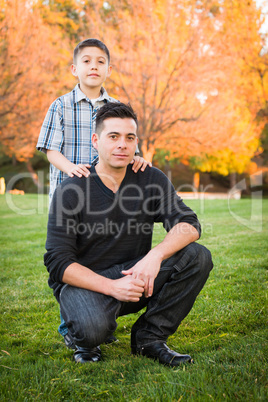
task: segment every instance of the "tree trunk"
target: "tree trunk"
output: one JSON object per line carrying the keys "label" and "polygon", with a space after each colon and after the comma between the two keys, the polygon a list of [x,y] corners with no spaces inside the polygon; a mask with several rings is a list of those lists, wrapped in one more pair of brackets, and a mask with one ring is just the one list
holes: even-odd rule
{"label": "tree trunk", "polygon": [[170,165],[169,160],[166,159],[165,161],[164,172],[166,175],[170,180],[171,182],[171,178],[172,174]]}
{"label": "tree trunk", "polygon": [[28,160],[26,164],[27,168],[27,169],[31,175],[33,181],[38,188],[41,188],[42,186],[42,185],[39,181],[38,176],[35,172],[29,160]]}
{"label": "tree trunk", "polygon": [[151,146],[147,146],[147,141],[143,141],[141,145],[140,149],[142,153],[143,158],[148,162],[152,162],[153,157],[155,153],[155,149],[154,146],[150,145]]}
{"label": "tree trunk", "polygon": [[232,189],[236,184],[236,173],[234,172],[232,173],[230,173],[230,188]]}
{"label": "tree trunk", "polygon": [[17,160],[15,156],[16,155],[12,155],[12,165],[15,166],[17,165]]}

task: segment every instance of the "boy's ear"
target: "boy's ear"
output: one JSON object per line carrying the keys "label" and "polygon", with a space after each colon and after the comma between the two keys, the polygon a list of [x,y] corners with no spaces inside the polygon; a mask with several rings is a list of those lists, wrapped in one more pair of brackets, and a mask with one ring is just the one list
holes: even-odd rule
{"label": "boy's ear", "polygon": [[112,71],[112,65],[110,65],[108,66],[108,70],[107,77],[109,77],[111,75]]}
{"label": "boy's ear", "polygon": [[97,133],[93,133],[92,136],[92,143],[94,148],[98,150],[98,135]]}
{"label": "boy's ear", "polygon": [[76,77],[78,76],[77,73],[76,65],[72,64],[71,66],[71,70],[72,74]]}

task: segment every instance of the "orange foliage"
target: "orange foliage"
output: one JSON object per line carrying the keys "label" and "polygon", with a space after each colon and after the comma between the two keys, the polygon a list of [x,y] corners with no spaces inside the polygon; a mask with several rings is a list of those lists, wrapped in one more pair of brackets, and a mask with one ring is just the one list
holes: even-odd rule
{"label": "orange foliage", "polygon": [[[267,100],[268,80],[267,57],[264,53],[267,34],[262,37],[259,32],[262,21],[260,13],[256,8],[256,4],[252,2],[225,1],[224,6],[218,16],[219,28],[217,34],[219,39],[215,48],[215,55],[220,55],[223,62],[223,71],[226,77],[219,92],[213,109],[214,113],[207,122],[200,120],[201,127],[204,122],[210,130],[216,129],[218,137],[218,148],[213,148],[211,143],[192,159],[192,167],[202,171],[216,171],[222,175],[226,175],[236,172],[241,173],[249,170],[250,160],[255,154],[260,152],[259,141],[260,135],[268,117]],[[198,123],[196,129],[200,128]],[[221,36],[225,40],[220,40]],[[262,110],[262,116],[259,115]]]}
{"label": "orange foliage", "polygon": [[99,0],[84,2],[73,0],[59,0],[51,2],[20,0],[0,0],[0,70],[2,79],[0,85],[0,139],[6,153],[22,160],[32,156],[43,119],[49,105],[58,95],[72,88],[74,82],[67,66],[71,63],[72,37],[76,41],[91,37],[98,37],[106,43],[111,52],[113,72],[106,84],[109,93],[121,100],[130,102],[138,114],[140,125],[139,130],[140,148],[146,160],[152,160],[157,148],[169,150],[170,158],[177,157],[185,161],[190,161],[201,170],[207,169],[225,172],[244,170],[259,146],[258,138],[268,113],[268,56],[261,51],[263,43],[259,30],[262,21],[254,1],[223,0],[177,0],[116,0],[112,2]]}
{"label": "orange foliage", "polygon": [[139,131],[140,147],[145,158],[151,160],[157,148],[169,149],[171,157],[177,156],[185,160],[192,156],[218,153],[223,147],[236,154],[246,152],[249,160],[257,149],[260,130],[255,120],[257,109],[252,107],[254,94],[249,76],[248,61],[258,58],[262,40],[258,32],[260,16],[256,9],[255,3],[229,0],[219,2],[184,0],[177,2],[170,0],[149,0],[145,2],[139,0],[115,1],[103,7],[103,2],[95,0],[91,2],[87,15],[92,33],[103,40],[111,50],[114,70],[110,80],[112,93],[121,100],[130,102],[138,114],[140,125]]}
{"label": "orange foliage", "polygon": [[0,10],[1,15],[0,22],[0,70],[1,74],[0,93],[1,102],[0,107],[0,138],[5,152],[9,155],[14,155],[19,160],[26,160],[33,156],[42,120],[51,101],[56,97],[60,79],[64,79],[64,75],[60,76],[70,58],[70,54],[66,45],[61,39],[60,33],[44,24],[37,9],[31,9],[27,0],[12,0],[6,1],[2,0]]}

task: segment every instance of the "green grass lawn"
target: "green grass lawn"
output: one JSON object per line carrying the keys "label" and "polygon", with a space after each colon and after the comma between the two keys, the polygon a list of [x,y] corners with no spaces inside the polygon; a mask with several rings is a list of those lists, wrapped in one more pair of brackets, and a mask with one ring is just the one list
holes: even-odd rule
{"label": "green grass lawn", "polygon": [[[197,212],[204,229],[200,242],[211,250],[214,262],[214,268],[205,287],[199,296],[192,310],[173,336],[169,338],[169,346],[182,353],[190,353],[196,364],[170,369],[142,356],[133,357],[130,353],[130,330],[138,315],[120,317],[117,331],[118,343],[102,346],[103,361],[95,364],[79,365],[72,362],[72,352],[66,348],[57,330],[59,322],[59,308],[47,284],[48,275],[43,263],[43,259],[47,220],[46,197],[34,195],[12,196],[7,205],[5,196],[0,196],[0,248],[0,281],[0,401],[7,401],[103,401],[263,401],[268,400],[267,383],[267,288],[268,200],[263,201],[262,216],[251,216],[251,200],[232,201],[229,209],[226,200],[196,201],[186,202]],[[153,243],[159,242],[165,236],[162,227],[156,226]]]}

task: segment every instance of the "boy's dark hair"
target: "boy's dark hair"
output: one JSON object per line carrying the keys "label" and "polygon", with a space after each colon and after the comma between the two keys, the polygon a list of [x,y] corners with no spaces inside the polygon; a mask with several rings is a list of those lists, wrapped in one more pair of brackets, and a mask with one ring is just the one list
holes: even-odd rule
{"label": "boy's dark hair", "polygon": [[103,124],[106,119],[111,118],[119,118],[123,119],[126,118],[130,118],[134,120],[138,128],[138,121],[136,113],[135,113],[130,104],[127,105],[123,103],[119,102],[110,102],[108,103],[107,103],[99,109],[96,115],[96,127],[95,129],[96,133],[100,134],[103,128]]}
{"label": "boy's dark hair", "polygon": [[108,49],[104,43],[97,39],[91,38],[84,40],[77,45],[74,50],[73,55],[73,63],[76,64],[77,58],[78,55],[81,50],[86,47],[96,47],[104,51],[106,54],[108,58],[108,64],[110,64],[110,54]]}

